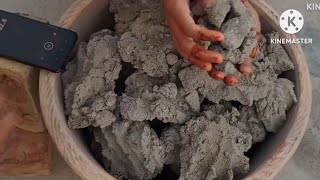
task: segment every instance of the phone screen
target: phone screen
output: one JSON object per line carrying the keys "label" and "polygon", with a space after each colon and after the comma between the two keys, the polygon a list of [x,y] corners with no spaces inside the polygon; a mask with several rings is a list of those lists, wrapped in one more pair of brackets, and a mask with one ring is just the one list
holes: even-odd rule
{"label": "phone screen", "polygon": [[18,61],[30,65],[56,72],[61,71],[65,66],[67,60],[74,47],[78,37],[76,33],[70,30],[65,29],[45,23],[0,10],[0,56]]}

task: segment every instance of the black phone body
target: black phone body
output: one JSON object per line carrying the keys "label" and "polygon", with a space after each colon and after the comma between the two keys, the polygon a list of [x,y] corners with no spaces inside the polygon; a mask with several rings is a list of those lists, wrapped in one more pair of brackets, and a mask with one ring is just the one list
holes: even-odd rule
{"label": "black phone body", "polygon": [[64,69],[68,59],[76,43],[78,37],[77,33],[69,30],[31,19],[1,10],[0,11],[0,56],[33,66],[48,70],[54,72],[59,72]]}

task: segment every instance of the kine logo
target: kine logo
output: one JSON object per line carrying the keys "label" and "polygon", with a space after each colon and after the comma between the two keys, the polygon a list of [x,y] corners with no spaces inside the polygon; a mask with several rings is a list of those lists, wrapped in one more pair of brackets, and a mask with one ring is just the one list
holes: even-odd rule
{"label": "kine logo", "polygon": [[7,22],[7,20],[5,19],[1,19],[0,24],[0,31],[2,31],[5,26]]}
{"label": "kine logo", "polygon": [[282,14],[280,17],[280,26],[284,32],[288,33],[289,34],[295,34],[297,33],[303,28],[304,24],[304,19],[302,15],[299,11],[292,9],[290,9],[286,11],[282,13]]}

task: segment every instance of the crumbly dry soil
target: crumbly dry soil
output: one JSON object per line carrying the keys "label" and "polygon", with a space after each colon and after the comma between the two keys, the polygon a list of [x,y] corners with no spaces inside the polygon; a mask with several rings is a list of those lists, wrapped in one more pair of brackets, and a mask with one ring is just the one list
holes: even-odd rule
{"label": "crumbly dry soil", "polygon": [[214,26],[222,29],[227,38],[222,44],[209,42],[209,49],[218,50],[225,55],[225,63],[219,66],[222,70],[235,72],[241,82],[235,86],[226,86],[223,82],[214,80],[205,72],[199,69],[180,57],[172,44],[170,30],[164,25],[164,19],[159,2],[151,0],[111,0],[110,10],[114,13],[116,22],[115,31],[103,30],[92,35],[89,42],[80,44],[77,58],[69,64],[67,70],[63,75],[66,111],[70,128],[76,129],[89,127],[94,137],[95,151],[101,155],[100,161],[104,164],[105,168],[115,176],[122,179],[154,179],[175,174],[176,179],[184,180],[205,179],[231,179],[236,175],[246,173],[249,169],[249,158],[244,155],[254,144],[264,141],[268,132],[276,133],[286,121],[286,113],[296,101],[293,82],[279,77],[282,73],[293,69],[293,65],[283,48],[279,45],[269,43],[269,39],[278,35],[276,33],[266,34],[261,44],[261,54],[254,61],[254,74],[247,76],[243,75],[234,67],[250,55],[252,48],[255,30],[252,16],[238,0],[217,0],[217,4],[211,5],[204,9],[194,6],[193,13],[205,16],[197,22],[207,26]]}

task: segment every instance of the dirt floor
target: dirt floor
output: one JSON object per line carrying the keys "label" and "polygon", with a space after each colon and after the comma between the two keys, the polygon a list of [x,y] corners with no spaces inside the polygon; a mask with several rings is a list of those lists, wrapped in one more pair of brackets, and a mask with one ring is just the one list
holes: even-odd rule
{"label": "dirt floor", "polygon": [[[307,58],[309,59],[309,65],[312,76],[312,81],[314,89],[313,92],[313,107],[309,127],[301,144],[296,153],[276,179],[283,180],[298,180],[302,179],[311,180],[320,178],[320,123],[319,119],[320,115],[320,90],[316,88],[320,86],[320,61],[318,58],[319,54],[316,48],[320,46],[320,37],[317,32],[320,30],[319,19],[320,21],[320,11],[307,11],[307,2],[312,2],[309,0],[285,0],[281,1],[275,0],[265,0],[268,2],[279,12],[289,9],[295,9],[301,12],[304,16],[306,22],[304,28],[297,35],[300,37],[313,38],[313,44],[304,46]],[[0,0],[0,9],[2,9],[14,12],[19,12],[31,14],[40,17],[48,19],[50,22],[55,23],[60,15],[73,0],[31,0],[27,1],[21,0]],[[19,178],[0,178],[0,180],[35,180],[46,179],[75,180],[79,179],[66,164],[59,155],[55,152],[53,175],[49,177]],[[313,2],[318,2],[314,0]]]}

